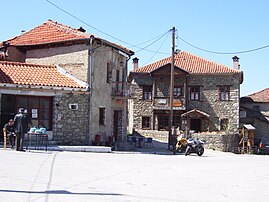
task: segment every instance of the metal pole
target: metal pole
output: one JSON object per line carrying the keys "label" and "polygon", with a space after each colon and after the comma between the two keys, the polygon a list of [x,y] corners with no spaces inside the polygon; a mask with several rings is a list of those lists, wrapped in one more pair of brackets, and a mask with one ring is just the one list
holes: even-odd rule
{"label": "metal pole", "polygon": [[171,63],[170,80],[170,106],[169,123],[169,130],[168,145],[168,149],[171,149],[171,146],[173,146],[172,135],[173,116],[173,100],[174,82],[174,62],[175,44],[175,27],[174,27],[171,29],[172,33],[172,52]]}

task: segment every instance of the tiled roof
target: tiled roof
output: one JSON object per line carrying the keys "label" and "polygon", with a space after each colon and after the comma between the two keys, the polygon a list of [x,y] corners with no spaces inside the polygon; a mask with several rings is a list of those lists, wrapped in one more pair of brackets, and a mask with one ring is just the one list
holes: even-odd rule
{"label": "tiled roof", "polygon": [[[10,44],[8,45],[21,46],[25,46],[38,45],[54,43],[69,41],[82,40],[86,39],[93,35],[85,33],[76,29],[62,24],[51,20],[47,21],[41,25],[31,30],[13,38],[6,41],[4,41]],[[132,51],[124,47],[114,43],[110,42],[94,36],[94,38],[101,40],[126,52],[129,54],[133,55]]]}
{"label": "tiled roof", "polygon": [[0,61],[0,84],[15,84],[19,85],[42,86],[56,87],[71,88],[75,88],[86,89],[86,86],[81,85],[73,79],[67,76],[62,74],[58,71],[57,67],[50,65],[40,65],[23,63],[15,62]]}
{"label": "tiled roof", "polygon": [[[181,51],[179,53],[175,54],[175,58],[174,56],[175,61],[174,65],[186,71],[191,74],[215,74],[234,73],[240,73],[240,71],[236,70],[224,65],[216,63],[200,57],[187,52]],[[148,65],[142,67],[132,71],[133,72],[149,73],[158,68],[171,63],[171,57],[168,57]]]}
{"label": "tiled roof", "polygon": [[269,88],[267,88],[263,90],[249,95],[246,97],[250,97],[254,102],[268,102],[269,104]]}
{"label": "tiled roof", "polygon": [[48,21],[39,26],[12,39],[8,40],[9,44],[12,45],[18,46],[25,45],[35,45],[49,43],[64,41],[88,38],[90,37],[90,35],[73,28],[64,25],[53,21],[52,20],[48,20]]}

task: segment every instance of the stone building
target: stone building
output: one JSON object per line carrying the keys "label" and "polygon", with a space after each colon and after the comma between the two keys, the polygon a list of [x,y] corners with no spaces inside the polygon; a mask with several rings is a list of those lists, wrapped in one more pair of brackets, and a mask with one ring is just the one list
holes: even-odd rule
{"label": "stone building", "polygon": [[240,98],[240,127],[242,127],[244,123],[245,124],[250,124],[254,126],[255,128],[255,143],[257,144],[261,141],[265,144],[269,144],[269,88],[267,88],[263,90],[244,97]]}
{"label": "stone building", "polygon": [[[224,65],[218,64],[186,52],[180,52],[175,55],[175,59],[173,97],[173,126],[187,132],[202,133],[209,133],[216,132],[219,134],[236,134],[239,126],[239,109],[240,85],[242,82],[242,73],[239,69],[238,56],[233,58],[234,68],[230,68]],[[144,135],[154,136],[160,138],[167,139],[169,127],[170,97],[170,80],[171,56],[154,63],[138,68],[138,58],[133,59],[134,64],[134,68],[130,73],[129,80],[132,84],[132,98],[129,102],[129,131],[134,129]]]}
{"label": "stone building", "polygon": [[[49,119],[51,126],[49,129],[53,135],[53,140],[56,140],[58,144],[79,145],[85,145],[92,144],[95,140],[96,134],[100,137],[102,141],[107,141],[110,136],[113,136],[115,140],[120,141],[123,139],[126,131],[127,101],[128,96],[127,75],[127,62],[134,53],[130,50],[123,47],[100,38],[93,35],[87,34],[83,28],[75,29],[49,19],[48,21],[33,29],[20,35],[6,41],[2,42],[1,47],[2,60],[31,64],[46,65],[57,65],[62,68],[65,73],[83,82],[88,84],[88,92],[84,95],[75,96],[72,90],[61,98],[52,94],[43,94],[40,96],[48,98],[51,109],[51,115]],[[31,92],[26,89],[20,90],[20,95],[31,96],[36,98],[40,95]],[[74,113],[70,114],[69,109],[70,107],[75,109],[82,110],[80,114]],[[18,107],[17,103],[16,106],[9,106],[11,109],[10,113],[13,115]],[[32,109],[28,101],[25,106],[30,112]],[[1,107],[1,118],[5,118],[3,112],[5,108]],[[18,94],[14,93],[15,101],[17,98]],[[74,121],[69,121],[71,116]],[[1,97],[6,96],[2,92]],[[71,128],[72,123],[76,125]],[[79,138],[74,139],[74,135]]]}

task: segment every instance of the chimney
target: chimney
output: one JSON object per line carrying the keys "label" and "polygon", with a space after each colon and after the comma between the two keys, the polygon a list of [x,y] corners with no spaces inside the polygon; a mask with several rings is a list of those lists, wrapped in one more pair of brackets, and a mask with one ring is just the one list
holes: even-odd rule
{"label": "chimney", "polygon": [[233,59],[233,68],[239,70],[240,68],[239,60],[240,58],[235,55],[232,59]]}
{"label": "chimney", "polygon": [[134,58],[133,59],[133,70],[137,70],[138,68],[138,63],[139,59],[136,57]]}

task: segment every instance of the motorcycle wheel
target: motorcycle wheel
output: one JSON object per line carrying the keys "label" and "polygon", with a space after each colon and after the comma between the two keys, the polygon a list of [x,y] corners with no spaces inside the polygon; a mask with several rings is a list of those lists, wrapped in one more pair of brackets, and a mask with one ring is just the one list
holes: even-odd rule
{"label": "motorcycle wheel", "polygon": [[189,155],[191,151],[191,148],[189,146],[186,148],[185,155],[185,156]]}
{"label": "motorcycle wheel", "polygon": [[197,151],[197,155],[200,156],[202,156],[204,152],[204,148],[203,147],[199,147]]}

